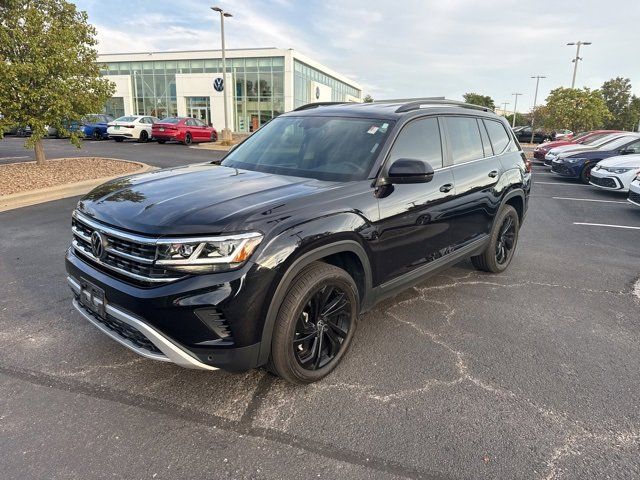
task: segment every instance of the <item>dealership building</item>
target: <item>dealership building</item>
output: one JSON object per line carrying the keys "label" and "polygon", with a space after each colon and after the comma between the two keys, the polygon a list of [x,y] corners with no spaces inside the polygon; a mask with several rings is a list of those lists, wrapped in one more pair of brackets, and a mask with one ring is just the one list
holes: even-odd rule
{"label": "dealership building", "polygon": [[223,74],[221,50],[212,50],[105,54],[99,55],[102,75],[116,84],[116,92],[107,103],[105,112],[117,117],[132,114],[150,115],[162,118],[169,116],[189,116],[199,118],[221,130],[224,126],[224,90],[231,89],[226,93],[230,129],[236,132],[251,132],[277,115],[311,102],[335,101],[342,102],[362,102],[362,90],[359,85],[340,74],[291,49],[262,48],[258,49],[226,49],[227,74]]}

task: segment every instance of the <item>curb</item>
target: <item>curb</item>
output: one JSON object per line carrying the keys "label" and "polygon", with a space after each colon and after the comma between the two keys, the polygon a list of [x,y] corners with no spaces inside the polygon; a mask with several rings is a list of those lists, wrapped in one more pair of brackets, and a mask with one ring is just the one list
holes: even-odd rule
{"label": "curb", "polygon": [[[141,162],[112,158],[101,157],[108,160],[112,160],[135,164],[141,166],[138,170],[122,175],[116,175],[66,184],[23,192],[4,196],[0,196],[0,212],[6,211],[56,200],[80,195],[88,192],[95,187],[110,180],[126,176],[138,174],[157,169],[157,167],[153,167]],[[49,159],[48,161],[62,160],[60,159]]]}

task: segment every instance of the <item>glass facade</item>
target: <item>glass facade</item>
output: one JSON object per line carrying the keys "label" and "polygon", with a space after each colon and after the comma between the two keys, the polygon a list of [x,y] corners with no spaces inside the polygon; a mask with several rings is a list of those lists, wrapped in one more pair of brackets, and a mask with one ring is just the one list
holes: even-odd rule
{"label": "glass facade", "polygon": [[[227,59],[227,72],[231,74],[234,99],[233,109],[235,122],[234,130],[238,132],[251,132],[285,111],[285,56],[249,57]],[[129,75],[131,79],[133,114],[154,116],[160,118],[178,115],[178,101],[176,89],[176,74],[211,73],[222,73],[222,59],[204,59],[134,61],[128,62],[109,62],[102,65],[101,73],[105,75]],[[359,90],[294,58],[294,74],[293,91],[286,94],[294,98],[294,108],[310,102],[310,90],[312,80],[332,88],[332,101],[346,101],[346,95],[360,98]],[[186,115],[200,118],[204,115],[203,108],[208,108],[209,112],[201,119],[210,121],[213,116],[207,92],[197,92],[202,97],[187,97]],[[114,96],[105,107],[105,112],[115,116],[124,115],[125,99]]]}
{"label": "glass facade", "polygon": [[332,90],[332,96],[331,101],[341,102],[346,101],[346,94],[360,99],[360,91],[353,87],[335,78],[328,75],[323,72],[294,59],[294,109],[313,101],[311,96],[310,87],[310,82],[314,81],[329,86]]}
{"label": "glass facade", "polygon": [[[235,114],[235,131],[244,132],[252,131],[276,116],[284,112],[284,57],[247,58],[227,58],[227,71],[233,75]],[[159,118],[178,115],[175,73],[222,73],[222,59],[190,59],[192,60],[124,62],[112,62],[104,64],[101,73],[105,75],[130,75],[132,80],[134,114],[155,116]],[[188,103],[186,115],[192,116]],[[202,112],[198,111],[198,119]]]}

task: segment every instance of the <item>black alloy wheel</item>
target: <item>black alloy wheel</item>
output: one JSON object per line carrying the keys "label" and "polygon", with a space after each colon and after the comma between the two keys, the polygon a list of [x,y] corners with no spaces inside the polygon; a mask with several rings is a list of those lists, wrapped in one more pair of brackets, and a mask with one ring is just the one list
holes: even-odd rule
{"label": "black alloy wheel", "polygon": [[192,143],[192,137],[190,133],[187,133],[185,136],[184,144],[187,145],[191,145]]}
{"label": "black alloy wheel", "polygon": [[292,383],[304,384],[319,380],[331,372],[338,364],[348,349],[355,333],[359,308],[359,298],[358,289],[352,277],[344,270],[335,266],[321,262],[313,262],[301,270],[290,283],[288,290],[281,302],[273,329],[270,358],[267,366],[270,371]]}
{"label": "black alloy wheel", "polygon": [[586,164],[583,168],[581,172],[580,177],[581,182],[585,184],[589,184],[591,175],[592,165]]}
{"label": "black alloy wheel", "polygon": [[149,136],[146,130],[142,130],[141,134],[140,132],[139,140],[141,143],[145,143],[148,142],[149,138]]}
{"label": "black alloy wheel", "polygon": [[210,137],[210,141],[216,143],[218,139],[217,134],[216,132],[212,132]]}
{"label": "black alloy wheel", "polygon": [[519,233],[520,223],[518,214],[513,206],[508,204],[503,206],[494,221],[494,223],[487,246],[479,255],[471,257],[471,261],[476,269],[492,273],[500,273],[507,269],[513,257],[517,244]]}
{"label": "black alloy wheel", "polygon": [[293,339],[293,346],[296,359],[301,367],[307,370],[316,370],[323,367],[333,360],[339,352],[351,326],[351,306],[347,294],[338,286],[330,284],[317,290],[309,300],[298,318]]}
{"label": "black alloy wheel", "polygon": [[495,248],[496,264],[503,265],[509,261],[514,249],[516,233],[515,229],[516,227],[514,220],[511,216],[507,216],[504,220],[500,228]]}
{"label": "black alloy wheel", "polygon": [[101,140],[102,136],[102,135],[98,129],[94,129],[92,132],[92,139],[95,140]]}

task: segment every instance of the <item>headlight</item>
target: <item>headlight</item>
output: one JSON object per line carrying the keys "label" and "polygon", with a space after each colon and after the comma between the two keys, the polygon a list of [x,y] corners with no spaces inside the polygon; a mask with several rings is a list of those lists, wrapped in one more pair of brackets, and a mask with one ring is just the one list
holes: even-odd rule
{"label": "headlight", "polygon": [[625,168],[603,167],[604,169],[605,170],[611,173],[620,174],[622,174],[628,172],[632,170],[632,168]]}
{"label": "headlight", "polygon": [[157,243],[157,259],[155,264],[171,270],[194,273],[203,273],[230,270],[240,267],[251,255],[263,239],[263,235],[257,232],[250,232],[242,234],[216,237],[159,239]]}
{"label": "headlight", "polygon": [[573,164],[582,161],[586,160],[586,158],[567,158],[563,160],[565,161],[565,162]]}

